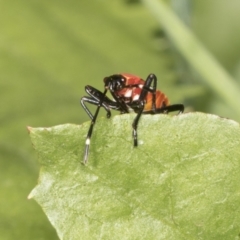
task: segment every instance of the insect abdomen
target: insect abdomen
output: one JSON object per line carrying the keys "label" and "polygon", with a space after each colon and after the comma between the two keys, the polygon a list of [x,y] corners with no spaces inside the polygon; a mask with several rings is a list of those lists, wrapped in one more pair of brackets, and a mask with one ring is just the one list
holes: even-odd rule
{"label": "insect abdomen", "polygon": [[[160,91],[156,91],[156,108],[160,108],[166,106],[168,106],[170,103],[166,95]],[[152,98],[153,94],[152,93],[148,93],[146,99],[146,103],[144,109],[144,111],[148,111],[152,110]]]}

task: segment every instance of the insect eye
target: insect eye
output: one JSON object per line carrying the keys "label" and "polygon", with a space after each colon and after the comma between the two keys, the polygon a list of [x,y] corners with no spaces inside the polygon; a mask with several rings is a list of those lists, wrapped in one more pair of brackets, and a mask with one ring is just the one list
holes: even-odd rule
{"label": "insect eye", "polygon": [[119,90],[123,88],[124,88],[125,84],[125,80],[126,79],[122,78],[118,80],[117,83],[117,89]]}

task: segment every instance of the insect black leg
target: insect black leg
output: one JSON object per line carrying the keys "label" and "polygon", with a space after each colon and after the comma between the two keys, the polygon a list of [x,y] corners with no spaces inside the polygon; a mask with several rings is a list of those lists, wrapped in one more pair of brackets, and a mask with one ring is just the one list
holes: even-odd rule
{"label": "insect black leg", "polygon": [[103,93],[97,89],[91,86],[87,85],[86,87],[85,85],[85,90],[90,96],[91,97],[87,96],[82,97],[80,102],[83,108],[91,119],[91,120],[93,119],[93,115],[92,114],[85,104],[85,102],[95,105],[98,105],[99,101],[103,98],[104,100],[102,104],[102,105],[107,112],[107,117],[109,118],[111,117],[110,106],[113,110],[116,104],[107,97],[103,95]]}
{"label": "insect black leg", "polygon": [[[93,116],[92,114],[85,104],[85,102],[98,106],[99,102],[99,100],[94,99],[91,97],[85,96],[81,98],[80,102],[83,108],[86,112],[90,118],[92,120],[93,120]],[[108,105],[106,105],[103,101],[102,106],[107,112],[107,117],[109,118],[111,117],[111,113],[109,108]]]}
{"label": "insect black leg", "polygon": [[[175,104],[171,105],[163,107],[156,109],[154,113],[167,113],[175,111],[179,111],[178,115],[179,114],[180,114],[184,112],[184,105],[182,104]],[[146,113],[148,112],[143,112]]]}
{"label": "insect black leg", "polygon": [[142,106],[138,112],[137,115],[134,120],[132,124],[132,128],[133,128],[132,134],[134,141],[134,147],[138,146],[137,132],[137,128],[139,120],[142,114],[144,108],[144,104],[142,100],[141,104]]}
{"label": "insect black leg", "polygon": [[[154,112],[156,109],[156,95],[157,79],[155,75],[154,74],[150,74],[147,78],[143,87],[141,93],[139,97],[138,103],[136,103],[134,104],[139,106],[138,107],[137,115],[134,120],[132,124],[133,131],[132,133],[134,141],[134,145],[135,147],[138,146],[137,131],[138,123],[141,116],[143,112],[145,103],[144,102],[149,91],[150,92],[153,94],[152,97],[152,107]],[[153,87],[151,87],[151,86],[153,82]]]}
{"label": "insect black leg", "polygon": [[85,144],[85,150],[83,163],[86,164],[88,160],[88,156],[89,152],[90,142],[92,134],[93,128],[97,118],[99,111],[102,106],[104,99],[105,96],[107,92],[107,89],[105,89],[104,94],[103,92],[102,97],[98,103],[98,105],[95,113],[92,119],[91,123],[87,136]]}
{"label": "insect black leg", "polygon": [[[145,96],[146,98],[147,92],[151,92],[152,94],[152,109],[155,110],[156,108],[156,96],[157,82],[157,78],[155,74],[149,74],[149,76],[147,78],[143,87],[146,91],[142,91],[140,96],[139,99],[140,100],[144,100]],[[152,83],[153,85],[151,88]]]}

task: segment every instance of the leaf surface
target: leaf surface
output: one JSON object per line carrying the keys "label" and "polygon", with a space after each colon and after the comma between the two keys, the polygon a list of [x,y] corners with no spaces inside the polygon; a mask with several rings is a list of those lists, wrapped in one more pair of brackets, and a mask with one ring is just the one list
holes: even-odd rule
{"label": "leaf surface", "polygon": [[102,118],[97,121],[91,142],[89,162],[85,165],[81,164],[84,152],[85,138],[89,126],[89,122],[79,125],[66,124],[49,128],[29,128],[33,144],[38,153],[41,169],[39,183],[33,190],[29,196],[34,198],[42,207],[61,239],[220,239],[236,239],[240,231],[240,189],[239,185],[240,177],[240,132],[239,123],[212,115],[198,113],[191,113],[178,116],[158,115],[146,115],[142,117],[139,126],[139,145],[136,149],[132,146],[131,125],[135,114],[127,114],[115,117],[109,120]]}

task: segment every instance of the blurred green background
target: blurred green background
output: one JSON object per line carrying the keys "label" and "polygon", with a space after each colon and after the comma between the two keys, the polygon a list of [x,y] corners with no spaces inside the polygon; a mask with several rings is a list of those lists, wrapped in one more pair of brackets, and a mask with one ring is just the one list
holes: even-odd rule
{"label": "blurred green background", "polygon": [[[88,84],[103,90],[103,77],[116,73],[126,72],[135,74],[144,78],[153,71],[158,77],[158,85],[168,96],[172,103],[184,103],[189,111],[202,111],[240,120],[237,114],[211,89],[202,80],[199,73],[193,71],[189,65],[168,40],[165,33],[145,6],[138,0],[114,0],[110,1],[90,0],[49,1],[43,0],[0,0],[0,90],[1,96],[0,119],[1,123],[0,136],[0,233],[1,239],[58,239],[56,234],[40,207],[32,200],[27,200],[28,195],[33,187],[37,184],[38,172],[37,157],[31,145],[26,126],[38,127],[70,123],[80,124],[85,121],[90,120],[79,104],[80,97],[85,95],[84,86]],[[240,2],[236,0],[229,1],[221,0],[173,0],[168,3],[175,12],[191,29],[226,70],[240,83]]]}

